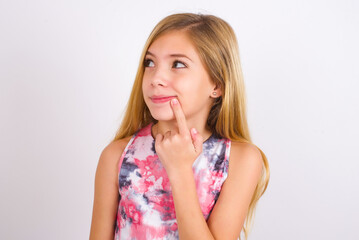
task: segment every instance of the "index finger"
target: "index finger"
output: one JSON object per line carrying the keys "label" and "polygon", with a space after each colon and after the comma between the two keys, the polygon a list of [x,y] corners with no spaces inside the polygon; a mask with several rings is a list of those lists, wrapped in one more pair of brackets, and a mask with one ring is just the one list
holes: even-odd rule
{"label": "index finger", "polygon": [[171,100],[171,105],[178,125],[179,131],[180,134],[185,135],[189,134],[189,130],[187,126],[186,119],[179,102],[176,98],[175,98]]}

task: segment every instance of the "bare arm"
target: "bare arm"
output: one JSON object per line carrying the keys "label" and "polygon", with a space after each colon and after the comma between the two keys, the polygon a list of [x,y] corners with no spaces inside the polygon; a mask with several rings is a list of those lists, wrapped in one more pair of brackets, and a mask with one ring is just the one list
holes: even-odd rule
{"label": "bare arm", "polygon": [[237,239],[241,231],[248,209],[249,204],[261,174],[262,166],[262,159],[259,151],[255,147],[245,143],[233,143],[231,152],[228,176],[222,187],[219,198],[207,222],[207,224],[201,211],[196,191],[195,183],[192,170],[185,171],[176,175],[172,175],[171,182],[179,233],[181,240],[194,239],[201,239],[205,240],[214,239],[221,239],[226,240],[233,239]]}
{"label": "bare arm", "polygon": [[245,143],[232,142],[228,172],[228,176],[223,185],[218,199],[210,216],[207,223],[215,239],[237,239],[242,229],[254,191],[261,176],[263,160],[260,151],[253,145]]}
{"label": "bare arm", "polygon": [[165,168],[170,180],[178,227],[179,236],[181,240],[205,240],[222,239],[226,240],[233,239],[237,239],[241,231],[244,220],[247,214],[249,205],[262,172],[262,165],[263,161],[260,151],[253,145],[246,143],[232,142],[228,172],[228,176],[223,185],[219,197],[207,222],[205,220],[201,210],[196,191],[196,187],[192,169],[192,165],[198,155],[202,150],[203,139],[195,129],[189,130],[186,121],[185,116],[179,103],[173,99],[171,105],[178,124],[178,130],[174,129],[165,133],[156,135],[156,143],[155,147],[161,161]]}
{"label": "bare arm", "polygon": [[109,144],[102,152],[97,166],[95,178],[95,186],[92,219],[90,234],[89,239],[92,240],[113,240],[114,236],[114,226],[117,212],[119,191],[118,190],[118,164],[122,153],[125,148],[129,138],[125,139],[122,139]]}

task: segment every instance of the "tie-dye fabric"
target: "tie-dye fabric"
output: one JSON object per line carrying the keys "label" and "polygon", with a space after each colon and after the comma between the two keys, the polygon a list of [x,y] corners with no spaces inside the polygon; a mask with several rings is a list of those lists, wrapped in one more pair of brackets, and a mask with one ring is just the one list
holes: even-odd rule
{"label": "tie-dye fabric", "polygon": [[[164,239],[168,240],[179,239],[177,225],[174,203],[168,176],[155,151],[155,141],[151,133],[151,128],[153,124],[151,123],[135,133],[127,145],[123,153],[119,162],[119,191],[120,197],[115,228],[115,240],[155,240]],[[197,194],[204,218],[207,220],[218,198],[223,182],[227,179],[231,140],[224,138],[218,138],[213,135],[203,143],[203,151],[193,164],[193,171],[196,184]]]}

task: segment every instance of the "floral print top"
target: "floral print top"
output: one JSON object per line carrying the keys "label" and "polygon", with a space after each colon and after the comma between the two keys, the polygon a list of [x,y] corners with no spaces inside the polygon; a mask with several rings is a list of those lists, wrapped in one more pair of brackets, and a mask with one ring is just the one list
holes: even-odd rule
{"label": "floral print top", "polygon": [[[177,225],[174,203],[168,176],[155,151],[155,141],[151,133],[152,123],[136,132],[127,145],[119,161],[119,201],[115,227],[115,240],[155,240],[164,239],[168,240],[179,239]],[[202,152],[195,161],[192,167],[196,184],[197,193],[203,216],[207,220],[219,196],[223,182],[226,180],[228,172],[229,156],[231,144],[231,140],[224,138],[218,138],[212,134],[203,144]]]}

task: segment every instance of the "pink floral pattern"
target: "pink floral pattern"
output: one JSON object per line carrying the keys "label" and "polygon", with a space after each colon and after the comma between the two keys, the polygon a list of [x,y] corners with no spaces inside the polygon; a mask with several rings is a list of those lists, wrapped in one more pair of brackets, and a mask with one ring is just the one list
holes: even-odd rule
{"label": "pink floral pattern", "polygon": [[[119,191],[120,197],[115,228],[115,240],[146,240],[165,239],[167,240],[178,239],[178,229],[174,204],[171,190],[171,186],[167,174],[158,157],[155,150],[154,139],[151,134],[151,129],[152,123],[136,132],[127,145],[121,157],[119,165]],[[231,141],[225,138],[218,138],[213,135],[203,143],[203,150],[201,154],[195,161],[192,168],[194,173],[198,198],[204,218],[207,220],[218,198],[223,183],[227,177],[228,171],[228,165]]]}

